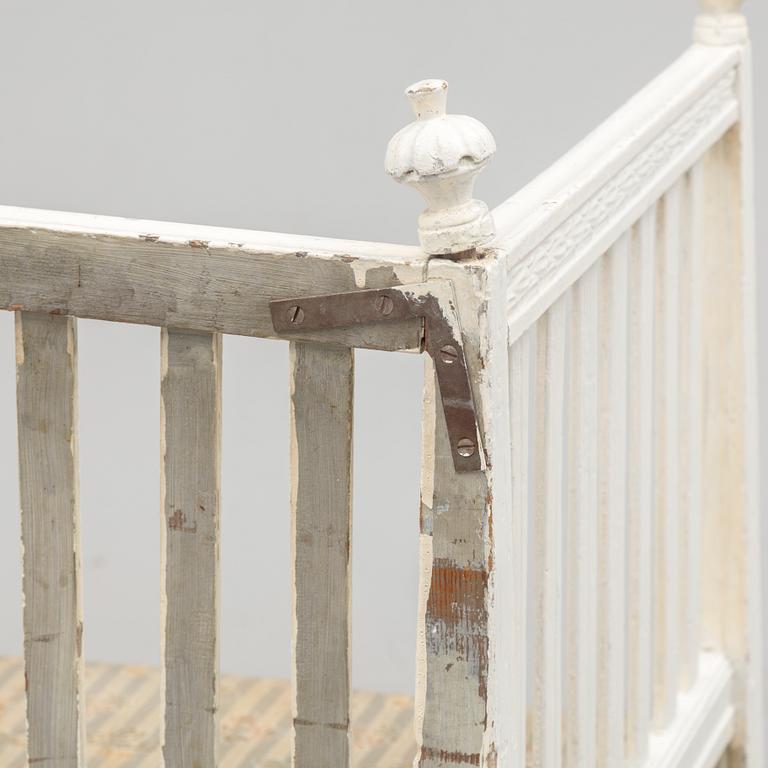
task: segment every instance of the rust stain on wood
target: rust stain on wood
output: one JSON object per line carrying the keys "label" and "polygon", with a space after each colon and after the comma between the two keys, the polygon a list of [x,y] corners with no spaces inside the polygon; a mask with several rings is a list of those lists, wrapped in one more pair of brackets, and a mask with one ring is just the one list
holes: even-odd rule
{"label": "rust stain on wood", "polygon": [[464,753],[439,749],[431,748],[423,746],[421,749],[420,763],[422,764],[429,759],[443,764],[462,765],[479,766],[481,757],[479,753]]}
{"label": "rust stain on wood", "polygon": [[435,559],[432,569],[432,577],[426,612],[427,630],[427,641],[433,654],[450,656],[467,663],[477,677],[479,697],[485,701],[487,690],[488,656],[488,637],[487,633],[488,617],[485,598],[489,573],[483,569],[457,565],[454,561],[446,559]]}
{"label": "rust stain on wood", "polygon": [[349,730],[349,720],[345,723],[328,723],[306,719],[298,718],[294,718],[293,721],[294,725],[299,726],[311,726],[327,728],[335,730],[344,731]]}
{"label": "rust stain on wood", "polygon": [[195,533],[197,529],[197,524],[195,521],[191,526],[187,526],[187,518],[181,509],[176,509],[168,519],[168,524],[170,529],[184,532]]}

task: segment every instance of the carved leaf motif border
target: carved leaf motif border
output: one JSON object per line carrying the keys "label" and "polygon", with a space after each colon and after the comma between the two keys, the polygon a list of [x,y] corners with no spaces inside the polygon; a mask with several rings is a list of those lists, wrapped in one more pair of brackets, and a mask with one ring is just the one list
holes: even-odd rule
{"label": "carved leaf motif border", "polygon": [[534,249],[508,271],[508,303],[510,307],[524,300],[542,282],[582,249],[600,228],[617,215],[623,206],[636,195],[697,136],[705,131],[735,100],[736,69],[725,75],[665,131],[634,158]]}

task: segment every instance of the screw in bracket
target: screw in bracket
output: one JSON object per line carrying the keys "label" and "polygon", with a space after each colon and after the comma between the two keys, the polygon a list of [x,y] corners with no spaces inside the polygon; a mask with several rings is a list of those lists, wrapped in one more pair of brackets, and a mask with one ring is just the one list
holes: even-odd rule
{"label": "screw in bracket", "polygon": [[448,365],[454,364],[458,359],[459,355],[456,347],[449,345],[441,347],[439,354],[442,362]]}
{"label": "screw in bracket", "polygon": [[457,444],[457,451],[459,455],[465,458],[472,456],[475,452],[476,448],[475,442],[469,438],[461,438]]}
{"label": "screw in bracket", "polygon": [[286,316],[289,323],[295,325],[299,325],[303,322],[304,318],[304,311],[299,305],[295,305],[288,308]]}
{"label": "screw in bracket", "polygon": [[375,303],[376,310],[383,315],[389,315],[393,310],[393,301],[390,297],[385,295],[381,295],[376,298]]}

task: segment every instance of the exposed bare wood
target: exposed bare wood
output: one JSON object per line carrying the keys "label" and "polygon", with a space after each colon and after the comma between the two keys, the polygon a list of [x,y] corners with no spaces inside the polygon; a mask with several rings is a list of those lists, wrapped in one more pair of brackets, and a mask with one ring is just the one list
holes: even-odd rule
{"label": "exposed bare wood", "polygon": [[[162,328],[163,727],[126,667],[116,673],[110,693],[118,703],[94,718],[98,731],[156,729],[136,768],[154,768],[163,746],[165,765],[195,768],[284,762],[289,752],[294,768],[351,768],[350,577],[354,347],[427,351],[420,521],[421,561],[414,744],[399,735],[365,754],[371,765],[398,766],[409,748],[416,768],[760,768],[768,764],[761,562],[764,539],[758,497],[751,56],[741,0],[701,0],[692,48],[561,161],[493,212],[471,195],[474,180],[496,151],[492,134],[475,118],[446,114],[446,82],[423,80],[407,90],[417,118],[391,140],[385,165],[392,176],[422,192],[429,206],[418,219],[421,248],[0,207],[0,309],[16,311],[24,589],[25,675],[30,764],[84,767],[82,627],[78,541],[75,317],[148,324]],[[290,339],[293,609],[292,722],[284,734],[219,750],[218,589],[220,496],[221,340],[223,333]],[[259,711],[264,723],[288,716],[288,691],[272,685]],[[233,696],[230,717],[244,723],[255,704],[251,696]],[[23,742],[0,738],[0,764],[16,764]],[[5,712],[0,700],[0,726],[25,729],[22,709]],[[0,659],[0,699],[12,666]],[[93,760],[126,761],[97,747]],[[397,718],[400,727],[411,715],[407,704]]]}
{"label": "exposed bare wood", "polygon": [[17,312],[16,323],[17,393],[23,564],[25,683],[27,693],[28,765],[43,764],[57,768],[79,768],[85,765],[84,749],[82,619],[78,499],[76,353],[76,326],[73,318]]}
{"label": "exposed bare wood", "polygon": [[165,730],[163,751],[165,766],[191,765],[212,768],[217,764],[217,719],[219,688],[218,659],[221,398],[221,336],[164,328],[161,333],[161,445],[162,539],[164,543],[161,596],[163,616]]}
{"label": "exposed bare wood", "polygon": [[291,493],[294,582],[293,697],[293,765],[297,768],[342,768],[350,763],[350,596],[352,438],[354,350],[337,346],[292,342],[291,347]]}
{"label": "exposed bare wood", "polygon": [[[425,265],[421,252],[413,248],[197,226],[0,207],[0,308],[57,313],[99,319],[270,338],[275,337],[269,310],[269,300],[310,294],[342,292],[364,287],[379,288],[423,280]],[[413,320],[402,323],[336,331],[320,337],[349,345],[387,349],[417,349],[420,341],[420,322]]]}
{"label": "exposed bare wood", "polygon": [[512,580],[516,569],[510,544],[514,529],[511,512],[509,414],[507,398],[496,394],[509,392],[508,344],[504,319],[504,268],[498,255],[489,251],[479,260],[460,263],[438,260],[430,261],[430,277],[453,279],[457,292],[457,307],[464,333],[465,351],[485,441],[483,471],[455,474],[443,411],[436,401],[433,367],[428,363],[425,398],[422,488],[422,549],[426,596],[418,657],[419,681],[416,718],[420,768],[443,768],[447,766],[503,765],[514,749],[519,756],[521,745],[511,746],[512,733],[520,733],[521,724],[513,725],[512,655],[515,648],[511,618],[519,614],[509,610],[517,585]]}

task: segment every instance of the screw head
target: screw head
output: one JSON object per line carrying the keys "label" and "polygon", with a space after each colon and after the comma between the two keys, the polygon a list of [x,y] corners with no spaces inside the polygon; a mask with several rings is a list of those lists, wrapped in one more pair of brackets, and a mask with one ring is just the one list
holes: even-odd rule
{"label": "screw head", "polygon": [[389,296],[383,295],[377,297],[375,303],[376,308],[378,312],[386,316],[390,314],[393,310],[393,300]]}
{"label": "screw head", "polygon": [[445,345],[440,350],[440,358],[442,362],[448,365],[451,365],[457,361],[459,356],[456,347],[449,345]]}
{"label": "screw head", "polygon": [[463,438],[458,441],[457,446],[457,451],[459,455],[466,458],[471,456],[475,453],[476,447],[475,442],[469,438]]}
{"label": "screw head", "polygon": [[299,305],[295,305],[288,308],[286,315],[289,323],[294,325],[298,325],[302,323],[304,319],[304,311]]}

